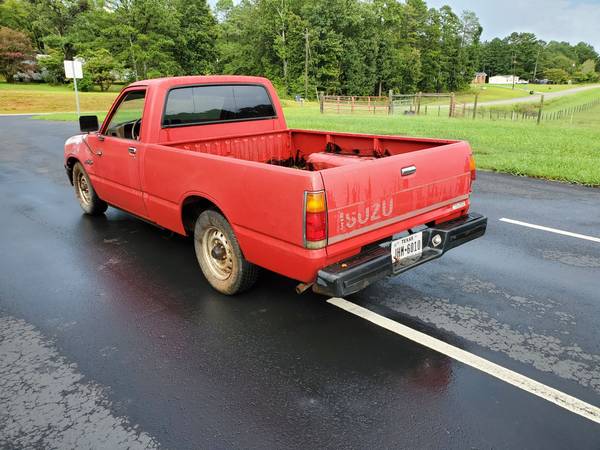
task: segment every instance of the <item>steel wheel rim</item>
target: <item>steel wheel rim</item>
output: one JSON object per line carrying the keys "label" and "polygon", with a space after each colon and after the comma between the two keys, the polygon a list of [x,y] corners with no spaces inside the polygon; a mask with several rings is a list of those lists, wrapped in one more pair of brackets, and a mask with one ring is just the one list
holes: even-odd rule
{"label": "steel wheel rim", "polygon": [[79,196],[85,204],[90,204],[91,200],[91,194],[89,185],[85,176],[83,173],[79,173],[77,179],[77,187]]}
{"label": "steel wheel rim", "polygon": [[207,263],[208,268],[213,276],[220,280],[227,280],[233,274],[233,250],[226,236],[222,231],[215,227],[209,227],[204,233],[202,240],[202,250],[204,259]]}

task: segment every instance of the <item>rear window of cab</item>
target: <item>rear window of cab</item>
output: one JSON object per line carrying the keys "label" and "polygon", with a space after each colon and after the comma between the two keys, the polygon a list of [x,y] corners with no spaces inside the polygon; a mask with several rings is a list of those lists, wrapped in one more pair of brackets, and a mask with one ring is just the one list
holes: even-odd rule
{"label": "rear window of cab", "polygon": [[267,90],[262,85],[209,85],[180,87],[171,89],[168,94],[163,115],[162,127],[173,127],[225,122],[270,119],[276,117],[275,110]]}

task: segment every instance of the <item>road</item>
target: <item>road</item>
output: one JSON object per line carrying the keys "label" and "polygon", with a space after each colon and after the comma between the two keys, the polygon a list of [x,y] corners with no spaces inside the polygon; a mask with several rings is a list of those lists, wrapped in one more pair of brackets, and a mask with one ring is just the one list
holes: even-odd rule
{"label": "road", "polygon": [[[83,217],[61,165],[62,145],[66,137],[76,132],[74,124],[2,117],[0,127],[0,361],[0,448],[409,448],[600,448],[600,425],[501,380],[351,314],[310,293],[295,295],[294,281],[266,272],[251,292],[231,299],[210,290],[198,269],[190,241],[158,229],[112,208],[102,218]],[[481,172],[475,186],[473,209],[490,217],[487,236],[449,253],[441,259],[370,287],[346,300],[597,407],[600,403],[600,243],[500,221],[506,218],[594,237],[600,236],[600,190]]]}

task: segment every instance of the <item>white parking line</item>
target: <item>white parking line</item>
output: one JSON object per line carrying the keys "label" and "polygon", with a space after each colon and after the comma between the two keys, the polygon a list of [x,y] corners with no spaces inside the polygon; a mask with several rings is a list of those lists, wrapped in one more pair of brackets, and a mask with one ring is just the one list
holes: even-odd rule
{"label": "white parking line", "polygon": [[600,243],[600,238],[561,230],[553,228],[537,225],[511,219],[505,218],[498,219],[503,222],[509,223],[522,226],[541,230],[563,235],[577,238],[587,240],[594,242]]}
{"label": "white parking line", "polygon": [[600,424],[600,408],[592,405],[534,380],[456,347],[380,315],[365,308],[341,298],[330,298],[327,302],[401,336],[434,350],[519,388],[555,404],[569,411]]}

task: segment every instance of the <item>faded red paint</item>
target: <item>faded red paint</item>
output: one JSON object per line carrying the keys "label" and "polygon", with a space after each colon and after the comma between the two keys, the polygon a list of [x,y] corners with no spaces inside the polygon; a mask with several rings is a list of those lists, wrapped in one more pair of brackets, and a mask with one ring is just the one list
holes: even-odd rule
{"label": "faded red paint", "polygon": [[[177,233],[186,234],[181,214],[183,202],[191,196],[203,197],[216,205],[232,225],[245,257],[255,264],[297,280],[311,283],[319,269],[356,253],[365,245],[411,227],[431,222],[441,222],[463,215],[468,211],[471,180],[469,157],[472,151],[466,142],[288,129],[276,92],[268,80],[256,77],[210,76],[168,78],[137,82],[124,89],[116,100],[99,132],[86,136],[92,153],[78,135],[69,139],[65,146],[65,162],[73,157],[83,163],[99,196],[105,201]],[[265,86],[273,101],[277,117],[273,119],[167,128],[160,126],[167,91],[176,85],[257,83]],[[139,141],[102,135],[116,106],[126,92],[145,88],[146,97]],[[322,190],[326,191],[329,246],[318,250],[305,249],[303,243],[304,192]],[[323,152],[327,146],[334,146],[338,152],[375,157],[370,160],[312,171],[267,164],[270,159],[282,160],[298,155],[308,158],[310,154]],[[413,165],[417,168],[416,174],[401,176],[400,169]],[[134,158],[127,152],[131,145],[138,149]],[[453,204],[465,201],[460,209],[453,209]]]}

